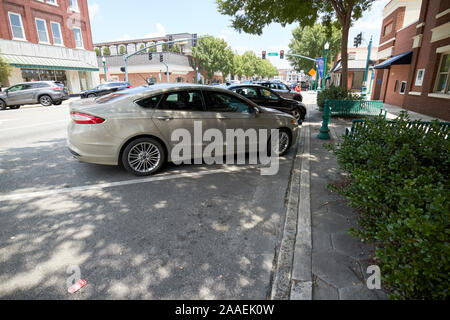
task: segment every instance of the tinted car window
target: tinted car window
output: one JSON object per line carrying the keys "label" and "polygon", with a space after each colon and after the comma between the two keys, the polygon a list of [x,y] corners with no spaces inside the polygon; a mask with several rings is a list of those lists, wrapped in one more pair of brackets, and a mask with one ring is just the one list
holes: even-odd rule
{"label": "tinted car window", "polygon": [[35,83],[31,85],[31,88],[42,88],[49,87],[50,85],[46,83]]}
{"label": "tinted car window", "polygon": [[284,90],[289,90],[286,85],[285,85],[281,83],[279,85],[279,89]]}
{"label": "tinted car window", "polygon": [[165,96],[159,104],[158,109],[166,110],[183,111],[204,111],[203,104],[200,91],[180,91],[166,94]]}
{"label": "tinted car window", "polygon": [[261,93],[262,96],[268,99],[273,100],[279,100],[279,97],[277,95],[270,91],[265,89],[260,89]]}
{"label": "tinted car window", "polygon": [[232,112],[251,113],[251,107],[245,102],[241,100],[234,96],[223,93],[215,92],[208,92],[208,97],[209,101],[207,107],[207,111],[218,112]]}
{"label": "tinted car window", "polygon": [[257,88],[246,87],[242,87],[244,88],[238,88],[231,90],[250,99],[254,98],[253,99],[258,97],[258,93],[256,89]]}
{"label": "tinted car window", "polygon": [[159,95],[155,96],[152,96],[147,98],[141,99],[143,100],[136,101],[137,104],[144,108],[152,109],[156,108],[162,96],[163,95]]}

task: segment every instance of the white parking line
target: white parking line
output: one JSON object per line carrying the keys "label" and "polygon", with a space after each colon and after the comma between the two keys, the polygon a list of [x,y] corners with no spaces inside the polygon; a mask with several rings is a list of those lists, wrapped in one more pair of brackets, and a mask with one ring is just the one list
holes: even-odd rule
{"label": "white parking line", "polygon": [[27,200],[32,198],[45,197],[67,193],[78,193],[86,191],[97,190],[121,186],[146,183],[150,182],[161,181],[183,178],[192,178],[219,173],[231,173],[240,171],[251,168],[256,168],[259,166],[253,165],[248,166],[238,167],[234,166],[220,169],[210,170],[203,170],[198,172],[162,175],[139,179],[134,179],[123,181],[96,184],[76,187],[68,188],[62,188],[42,191],[23,193],[12,193],[0,196],[0,202],[15,200]]}
{"label": "white parking line", "polygon": [[41,126],[47,125],[51,125],[53,124],[65,122],[67,123],[70,120],[57,120],[59,121],[45,122],[39,123],[37,124],[24,126],[9,128],[4,129],[0,129],[0,133],[1,132],[13,130],[17,130],[29,128]]}

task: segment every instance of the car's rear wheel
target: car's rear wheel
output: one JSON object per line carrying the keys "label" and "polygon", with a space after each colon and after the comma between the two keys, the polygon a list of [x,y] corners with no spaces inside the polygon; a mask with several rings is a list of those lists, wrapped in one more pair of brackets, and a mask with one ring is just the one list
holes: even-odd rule
{"label": "car's rear wheel", "polygon": [[51,97],[47,95],[44,95],[39,98],[39,103],[43,106],[50,106],[54,103],[53,102]]}
{"label": "car's rear wheel", "polygon": [[58,101],[56,102],[52,103],[57,106],[62,104],[62,101]]}
{"label": "car's rear wheel", "polygon": [[297,121],[299,124],[302,120],[302,115],[300,111],[300,109],[293,109],[291,112],[291,114]]}
{"label": "car's rear wheel", "polygon": [[22,106],[18,105],[15,105],[17,106],[12,106],[9,108],[14,109],[18,109]]}
{"label": "car's rear wheel", "polygon": [[294,100],[301,102],[302,102],[303,99],[301,95],[299,94],[298,94],[294,96]]}
{"label": "car's rear wheel", "polygon": [[273,153],[274,155],[281,156],[287,153],[291,145],[291,136],[290,132],[286,129],[280,129],[279,132],[279,143],[272,148],[271,141],[270,139],[269,142],[268,149],[271,150],[271,154]]}
{"label": "car's rear wheel", "polygon": [[160,170],[165,161],[166,157],[165,150],[161,144],[156,139],[150,138],[140,138],[129,143],[122,153],[122,163],[126,170],[135,175],[140,176],[146,176],[151,175]]}
{"label": "car's rear wheel", "polygon": [[0,100],[0,110],[5,110],[6,108],[6,103],[2,100]]}
{"label": "car's rear wheel", "polygon": [[96,94],[90,94],[86,97],[89,98],[95,98],[96,96]]}

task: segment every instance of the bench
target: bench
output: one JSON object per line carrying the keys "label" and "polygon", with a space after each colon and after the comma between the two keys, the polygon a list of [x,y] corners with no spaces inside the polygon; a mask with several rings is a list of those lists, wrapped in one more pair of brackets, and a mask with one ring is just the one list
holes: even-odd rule
{"label": "bench", "polygon": [[325,100],[325,108],[329,111],[328,113],[330,117],[333,116],[349,117],[356,116],[371,116],[384,115],[385,118],[387,113],[383,106],[383,101],[349,100]]}
{"label": "bench", "polygon": [[[354,137],[360,129],[365,127],[367,125],[366,120],[362,120],[361,119],[357,120],[353,120],[352,125],[350,128],[346,128],[345,136]],[[410,121],[407,126],[407,128],[417,127],[423,131],[425,135],[428,132],[431,127],[432,122],[424,121]],[[440,132],[444,133],[445,135],[445,139],[449,138],[448,137],[448,131],[450,128],[450,122],[439,122],[440,128]],[[396,121],[390,120],[387,123],[392,124]]]}

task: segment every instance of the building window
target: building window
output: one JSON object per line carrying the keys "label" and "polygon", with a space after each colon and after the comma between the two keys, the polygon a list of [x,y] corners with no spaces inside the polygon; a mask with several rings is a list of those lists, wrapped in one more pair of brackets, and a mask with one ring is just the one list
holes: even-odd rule
{"label": "building window", "polygon": [[56,45],[63,45],[63,41],[62,36],[60,24],[56,22],[51,22],[51,28],[53,39],[53,43]]}
{"label": "building window", "polygon": [[424,75],[425,69],[418,69],[416,77],[415,86],[422,86],[423,82]]}
{"label": "building window", "polygon": [[69,0],[69,7],[70,9],[75,11],[79,11],[78,2],[77,0]]}
{"label": "building window", "polygon": [[450,83],[449,85],[450,79],[449,81],[450,75],[450,54],[448,53],[443,55],[442,56],[436,82],[435,92],[439,93],[450,94]]}
{"label": "building window", "polygon": [[25,38],[25,34],[22,21],[21,15],[15,13],[9,12],[9,17],[13,39],[23,40],[27,40]]}
{"label": "building window", "polygon": [[76,48],[83,48],[83,44],[82,33],[80,28],[74,28],[73,31],[74,31],[74,35]]}
{"label": "building window", "polygon": [[57,1],[58,0],[47,0],[46,3],[49,4],[53,5],[58,6]]}
{"label": "building window", "polygon": [[400,90],[400,94],[405,94],[406,88],[406,81],[402,81],[401,83]]}
{"label": "building window", "polygon": [[394,90],[394,92],[397,92],[398,90],[399,84],[399,80],[396,80]]}
{"label": "building window", "polygon": [[35,20],[36,24],[36,28],[38,33],[38,38],[40,43],[49,43],[49,40],[47,28],[46,21],[41,19],[36,18]]}

